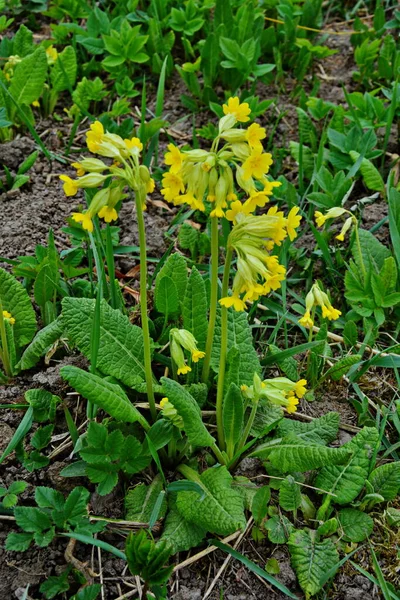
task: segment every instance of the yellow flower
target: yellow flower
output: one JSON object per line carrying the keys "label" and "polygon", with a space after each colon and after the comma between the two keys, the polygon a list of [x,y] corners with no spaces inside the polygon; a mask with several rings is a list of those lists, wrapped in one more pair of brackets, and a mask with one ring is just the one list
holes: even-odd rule
{"label": "yellow flower", "polygon": [[178,367],[177,374],[180,375],[184,375],[186,374],[192,370],[188,365],[185,365],[179,368]]}
{"label": "yellow flower", "polygon": [[163,397],[160,402],[160,404],[159,402],[160,408],[164,408],[165,406],[169,401],[168,397]]}
{"label": "yellow flower", "polygon": [[76,195],[79,188],[79,186],[78,182],[70,178],[69,176],[65,175],[61,175],[59,176],[60,180],[64,182],[63,187],[64,193],[68,196],[74,196]]}
{"label": "yellow flower", "polygon": [[168,151],[165,155],[164,161],[166,165],[170,165],[170,172],[174,174],[178,173],[181,169],[184,156],[180,151],[175,145],[171,143],[167,147]]}
{"label": "yellow flower", "polygon": [[192,358],[193,362],[197,363],[199,360],[200,359],[204,358],[205,354],[205,352],[197,350],[194,350],[192,353]]}
{"label": "yellow flower", "polygon": [[286,407],[286,411],[290,414],[291,414],[295,413],[297,409],[297,405],[299,404],[299,399],[294,395],[292,396],[290,396],[287,400],[288,403]]}
{"label": "yellow flower", "polygon": [[302,398],[306,393],[307,391],[306,387],[307,383],[307,380],[303,379],[300,380],[296,382],[294,392],[298,398]]}
{"label": "yellow flower", "polygon": [[254,190],[250,195],[250,197],[246,200],[245,204],[246,210],[247,208],[247,213],[254,212],[257,207],[264,207],[269,201],[268,197],[264,191],[260,191]]}
{"label": "yellow flower", "polygon": [[343,225],[343,226],[340,233],[336,237],[336,239],[344,243],[345,235],[350,228],[353,222],[353,217],[351,216],[352,217],[348,217]]}
{"label": "yellow flower", "polygon": [[161,189],[161,193],[164,197],[167,202],[173,202],[174,200],[179,194],[184,192],[185,188],[182,178],[177,174],[171,172],[163,173],[163,178],[162,182],[163,188]]}
{"label": "yellow flower", "polygon": [[14,325],[15,323],[15,319],[16,318],[12,317],[11,313],[5,310],[4,309],[2,313],[4,318],[5,319],[11,324],[9,325]]}
{"label": "yellow flower", "polygon": [[219,299],[219,303],[226,308],[233,307],[237,311],[244,311],[246,306],[244,301],[237,295],[233,294],[234,295]]}
{"label": "yellow flower", "polygon": [[322,305],[322,314],[324,318],[328,318],[330,320],[337,320],[340,316],[342,313],[338,310],[334,308],[331,305],[329,306]]}
{"label": "yellow flower", "polygon": [[262,149],[261,140],[266,137],[266,133],[265,129],[258,124],[253,122],[246,131],[245,135],[245,139],[246,139],[250,147],[253,148]]}
{"label": "yellow flower", "polygon": [[223,111],[225,115],[231,114],[235,117],[237,121],[242,122],[246,122],[250,120],[249,116],[248,116],[251,112],[251,110],[248,103],[240,103],[239,97],[232,97],[228,99],[227,104],[223,104]]}
{"label": "yellow flower", "polygon": [[153,192],[155,188],[155,182],[153,178],[150,178],[146,185],[146,193],[149,194],[153,193]]}
{"label": "yellow flower", "polygon": [[315,220],[318,227],[323,227],[326,221],[327,220],[325,215],[323,215],[320,211],[316,211],[314,214]]}
{"label": "yellow flower", "polygon": [[256,148],[251,151],[249,156],[242,165],[244,173],[243,174],[245,180],[248,180],[251,176],[261,180],[268,171],[273,162],[272,157],[270,153],[263,153],[261,148]]}
{"label": "yellow flower", "polygon": [[118,219],[118,214],[115,208],[109,206],[105,206],[100,209],[100,210],[98,214],[99,217],[103,219],[107,223],[109,223]]}
{"label": "yellow flower", "polygon": [[287,231],[290,241],[293,241],[297,236],[296,228],[299,227],[301,219],[302,219],[301,215],[296,215],[299,211],[299,207],[293,207],[290,211],[287,217],[286,227]]}
{"label": "yellow flower", "polygon": [[306,311],[302,318],[299,319],[299,324],[306,328],[310,328],[313,327],[314,323],[312,319],[311,318],[310,313],[307,309]]}
{"label": "yellow flower", "polygon": [[48,62],[51,64],[55,62],[58,58],[58,54],[57,50],[52,46],[54,45],[50,45],[46,50],[46,54]]}
{"label": "yellow flower", "polygon": [[87,146],[90,152],[96,153],[98,150],[100,145],[103,140],[104,134],[104,127],[100,121],[96,121],[90,125],[90,129],[86,135]]}
{"label": "yellow flower", "polygon": [[194,210],[198,210],[204,212],[205,210],[205,206],[202,200],[198,198],[196,198],[192,192],[188,192],[185,194],[177,197],[174,201],[180,203],[178,204],[186,203],[190,205]]}
{"label": "yellow flower", "polygon": [[40,107],[40,104],[38,100],[36,100],[32,102],[32,106],[35,107]]}
{"label": "yellow flower", "polygon": [[131,139],[124,139],[125,147],[129,150],[134,148],[138,148],[139,152],[143,150],[143,145],[140,140],[136,137],[132,137]]}
{"label": "yellow flower", "polygon": [[80,213],[74,212],[76,213],[72,213],[72,219],[77,222],[82,224],[83,229],[84,229],[92,233],[94,228],[93,223],[91,217],[89,213]]}
{"label": "yellow flower", "polygon": [[79,177],[84,175],[86,171],[85,170],[82,165],[78,162],[75,162],[70,165],[73,167],[77,170],[77,176]]}
{"label": "yellow flower", "polygon": [[226,211],[225,215],[226,219],[232,222],[236,222],[236,218],[239,213],[246,213],[245,204],[243,205],[241,201],[239,200],[235,200],[237,201],[232,202],[229,209]]}

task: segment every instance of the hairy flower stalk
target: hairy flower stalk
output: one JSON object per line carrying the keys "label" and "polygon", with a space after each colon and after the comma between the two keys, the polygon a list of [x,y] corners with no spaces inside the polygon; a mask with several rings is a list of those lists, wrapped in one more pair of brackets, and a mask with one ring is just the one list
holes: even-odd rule
{"label": "hairy flower stalk", "polygon": [[156,420],[156,412],[151,363],[151,344],[147,311],[147,260],[145,227],[143,213],[146,207],[146,195],[154,190],[154,183],[147,168],[140,164],[140,153],[144,147],[138,138],[124,139],[117,135],[105,132],[102,124],[98,120],[91,125],[87,135],[87,145],[90,152],[113,159],[113,163],[109,166],[100,159],[92,158],[84,159],[73,164],[79,177],[75,180],[66,175],[60,175],[66,195],[74,196],[80,188],[98,188],[107,180],[111,180],[108,186],[99,190],[93,198],[87,210],[81,213],[73,213],[72,218],[91,234],[94,228],[93,219],[96,215],[108,224],[118,218],[117,206],[120,201],[128,196],[123,192],[126,187],[134,193],[139,236],[140,256],[140,304],[144,351],[144,362],[147,393],[152,419]]}

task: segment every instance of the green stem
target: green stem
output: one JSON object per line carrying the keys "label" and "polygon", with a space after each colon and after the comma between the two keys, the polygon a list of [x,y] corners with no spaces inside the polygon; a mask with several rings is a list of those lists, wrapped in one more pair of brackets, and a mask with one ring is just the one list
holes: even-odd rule
{"label": "green stem", "polygon": [[197,483],[200,483],[200,477],[198,473],[187,465],[185,464],[180,464],[176,469],[176,471],[180,472],[184,477],[190,481],[193,481]]}
{"label": "green stem", "polygon": [[218,296],[218,280],[219,246],[219,241],[218,218],[211,218],[211,282],[210,307],[208,329],[204,363],[203,362],[202,381],[206,384],[209,378],[211,356],[214,334],[216,319]]}
{"label": "green stem", "polygon": [[[221,338],[220,357],[217,387],[216,412],[217,430],[219,447],[222,451],[225,447],[225,442],[224,438],[222,414],[223,410],[223,398],[225,374],[228,339],[228,309],[221,305]],[[222,289],[222,298],[225,298],[228,294],[230,272],[231,260],[232,262],[233,249],[228,246],[226,255],[223,278]]]}
{"label": "green stem", "polygon": [[11,364],[10,359],[7,338],[3,313],[3,306],[0,298],[0,332],[2,348],[2,360],[4,369],[7,376],[10,377],[12,376]]}
{"label": "green stem", "polygon": [[139,236],[140,256],[140,306],[143,336],[144,350],[144,362],[146,381],[147,393],[150,411],[153,421],[156,421],[157,416],[155,402],[153,387],[153,377],[151,365],[151,346],[147,310],[147,259],[146,240],[145,227],[143,215],[143,202],[145,197],[145,193],[142,186],[135,195],[135,201]]}
{"label": "green stem", "polygon": [[252,406],[251,412],[244,431],[242,436],[237,446],[237,452],[238,452],[243,448],[246,443],[257,412],[259,401],[257,398],[256,402],[254,399]]}
{"label": "green stem", "polygon": [[360,240],[359,236],[358,223],[355,223],[355,225],[354,229],[356,242],[359,255],[360,259],[360,263],[363,274],[364,282],[365,284],[366,276],[366,271],[364,263],[363,258]]}
{"label": "green stem", "polygon": [[106,259],[108,271],[109,279],[110,295],[111,305],[113,309],[118,309],[118,297],[115,279],[115,268],[112,239],[111,228],[110,223],[107,223],[106,230]]}

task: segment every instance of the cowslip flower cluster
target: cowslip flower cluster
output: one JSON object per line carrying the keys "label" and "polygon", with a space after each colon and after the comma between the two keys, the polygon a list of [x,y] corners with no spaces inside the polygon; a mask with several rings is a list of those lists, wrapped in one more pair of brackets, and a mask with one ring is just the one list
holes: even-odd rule
{"label": "cowslip flower cluster", "polygon": [[16,318],[12,317],[11,313],[5,310],[3,310],[2,313],[4,319],[7,320],[10,325],[14,325],[15,323],[15,319]]}
{"label": "cowslip flower cluster", "polygon": [[228,239],[228,247],[232,248],[237,254],[237,269],[234,277],[231,296],[226,296],[220,300],[221,306],[232,307],[237,311],[245,310],[246,301],[257,301],[262,296],[280,288],[286,273],[285,267],[279,263],[278,257],[270,254],[275,244],[279,246],[288,235],[291,241],[296,237],[296,229],[300,223],[301,217],[296,213],[300,210],[296,207],[292,208],[287,217],[275,207],[271,207],[267,214],[257,216],[253,215],[248,215],[243,212],[237,212],[233,218],[234,225]]}
{"label": "cowslip flower cluster", "polygon": [[192,369],[186,362],[184,350],[190,352],[192,361],[196,363],[205,356],[205,352],[199,350],[197,346],[197,342],[193,335],[188,330],[173,328],[170,332],[170,342],[171,358],[178,367],[177,374],[182,375],[189,373]]}
{"label": "cowslip flower cluster", "polygon": [[317,210],[314,215],[316,223],[318,227],[323,227],[327,220],[334,219],[346,214],[350,215],[345,221],[339,234],[335,236],[338,241],[344,242],[346,233],[349,231],[352,225],[357,225],[357,221],[355,216],[347,210],[340,207],[333,207],[324,214]]}
{"label": "cowslip flower cluster", "polygon": [[64,191],[67,196],[75,196],[79,189],[98,188],[108,181],[109,185],[96,193],[92,200],[88,209],[82,213],[74,212],[71,217],[77,222],[81,223],[83,228],[89,232],[93,232],[93,217],[97,215],[108,223],[115,221],[118,217],[116,206],[126,196],[123,191],[126,186],[140,194],[144,204],[146,195],[154,190],[154,181],[150,176],[149,170],[144,165],[140,165],[140,156],[143,146],[138,138],[123,139],[118,135],[106,132],[101,122],[97,121],[92,124],[86,136],[87,146],[90,152],[113,160],[113,163],[109,165],[97,158],[87,158],[71,164],[77,171],[77,179],[73,179],[66,175],[60,175]]}
{"label": "cowslip flower cluster", "polygon": [[244,397],[253,401],[256,397],[256,400],[267,399],[270,403],[284,407],[288,413],[292,413],[296,412],[299,401],[307,392],[307,381],[304,379],[294,382],[285,377],[278,377],[261,381],[259,377],[255,375],[253,386],[242,385],[241,390]]}
{"label": "cowslip flower cluster", "polygon": [[[173,144],[169,144],[165,156],[165,163],[170,169],[163,176],[163,187],[161,192],[165,200],[176,205],[187,204],[193,209],[205,212],[207,203],[209,203],[211,217],[225,217],[231,220],[238,211],[237,201],[240,205],[240,211],[249,214],[255,211],[257,207],[263,207],[269,200],[274,188],[282,184],[277,181],[270,181],[267,177],[272,161],[272,155],[263,151],[262,141],[266,136],[266,130],[255,122],[247,130],[234,127],[239,123],[244,123],[250,120],[249,115],[251,111],[248,102],[240,103],[239,98],[230,98],[223,106],[224,116],[219,120],[218,134],[212,144],[210,151],[199,149],[182,151]],[[236,184],[245,196],[243,202],[238,201],[235,189]]]}
{"label": "cowslip flower cluster", "polygon": [[299,324],[307,328],[313,327],[314,321],[311,313],[314,307],[320,306],[322,310],[322,314],[323,318],[327,318],[330,320],[337,320],[342,313],[333,307],[326,293],[321,290],[318,283],[314,283],[306,298],[306,310],[302,318],[299,319]]}

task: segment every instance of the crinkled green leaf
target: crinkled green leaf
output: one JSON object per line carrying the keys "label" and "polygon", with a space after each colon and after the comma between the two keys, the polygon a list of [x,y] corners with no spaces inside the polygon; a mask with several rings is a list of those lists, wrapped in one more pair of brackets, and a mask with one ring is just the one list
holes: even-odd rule
{"label": "crinkled green leaf", "polygon": [[75,85],[77,73],[77,63],[75,49],[71,46],[66,46],[62,52],[58,54],[58,57],[51,70],[50,78],[51,80],[53,90],[59,92],[73,88]]}
{"label": "crinkled green leaf", "polygon": [[338,413],[334,412],[330,412],[308,423],[304,423],[293,419],[286,419],[281,420],[278,426],[278,434],[282,437],[284,437],[290,433],[294,433],[301,438],[315,444],[327,445],[336,439],[339,427],[340,417]]}
{"label": "crinkled green leaf", "polygon": [[291,533],[288,544],[292,565],[297,575],[301,587],[305,593],[307,598],[317,593],[322,587],[324,580],[323,578],[326,572],[334,568],[339,561],[339,555],[333,542],[330,538],[317,542],[315,532],[303,530],[298,530]]}
{"label": "crinkled green leaf", "polygon": [[182,307],[183,323],[184,328],[191,332],[197,341],[198,348],[204,351],[206,342],[208,325],[207,315],[208,307],[206,290],[204,281],[197,269],[193,267],[188,281]]}
{"label": "crinkled green leaf", "polygon": [[145,419],[133,405],[128,398],[120,386],[113,384],[98,376],[87,372],[74,366],[64,366],[60,372],[63,378],[77,391],[84,397],[92,403],[97,405],[113,417],[119,421],[132,423],[137,421],[147,426]]}
{"label": "crinkled green leaf", "polygon": [[57,319],[39,331],[24,352],[19,363],[20,370],[24,370],[29,369],[36,365],[41,356],[43,356],[54,342],[62,336],[63,328],[60,319]]}
{"label": "crinkled green leaf", "polygon": [[260,525],[267,514],[268,506],[271,496],[271,491],[269,486],[261,486],[256,492],[253,497],[251,506],[251,510],[255,523]]}
{"label": "crinkled green leaf", "polygon": [[160,539],[165,541],[171,546],[173,554],[188,550],[199,545],[206,534],[206,530],[197,524],[192,522],[188,522],[178,510],[176,504],[176,498],[177,494],[173,493],[169,495],[168,508],[168,512],[166,517],[163,531]]}
{"label": "crinkled green leaf", "polygon": [[[148,523],[160,493],[163,488],[161,477],[158,474],[149,485],[142,483],[129,490],[125,498],[126,520],[143,523]],[[166,509],[166,503],[164,500],[162,507],[160,517],[164,516]]]}
{"label": "crinkled green leaf", "polygon": [[9,90],[10,94],[19,105],[30,105],[41,96],[47,73],[47,61],[45,49],[40,46],[31,54],[23,58],[21,62],[16,65]]}
{"label": "crinkled green leaf", "polygon": [[287,517],[282,514],[278,515],[275,515],[268,519],[265,525],[265,527],[268,532],[268,538],[271,543],[276,544],[285,544],[288,540],[293,529],[293,525],[292,524]]}
{"label": "crinkled green leaf", "polygon": [[204,493],[203,497],[193,491],[183,491],[178,493],[177,502],[177,508],[184,518],[209,532],[221,535],[227,535],[245,527],[246,521],[244,513],[243,497],[232,485],[233,479],[224,465],[208,469],[201,474],[196,481],[201,487]]}
{"label": "crinkled green leaf", "polygon": [[[381,270],[384,264],[385,259],[391,256],[390,250],[383,244],[369,231],[364,229],[359,229],[359,235],[362,257],[365,266],[367,270],[371,270],[372,272]],[[359,255],[359,252],[357,244],[353,244],[352,249],[352,253],[358,268],[362,272],[362,267]]]}
{"label": "crinkled green leaf", "polygon": [[224,434],[227,446],[233,450],[234,445],[238,442],[242,434],[244,411],[243,398],[240,389],[232,383],[224,397],[223,406],[223,424]]}
{"label": "crinkled green leaf", "polygon": [[348,372],[351,367],[361,361],[362,359],[361,355],[350,355],[338,360],[333,366],[329,368],[327,372],[325,373],[324,378],[330,377],[334,381],[338,381]]}
{"label": "crinkled green leaf", "polygon": [[318,468],[324,465],[342,464],[350,458],[351,452],[346,448],[331,448],[319,445],[312,445],[298,437],[292,434],[283,439],[279,445],[271,445],[265,444],[258,447],[250,456],[256,456],[262,459],[267,459],[277,468],[282,472],[300,471],[302,472]]}
{"label": "crinkled green leaf", "polygon": [[[373,191],[379,191],[383,192],[385,188],[384,182],[378,170],[369,159],[363,158],[361,163],[360,170],[365,184],[367,188]],[[354,163],[357,161],[361,154],[353,150],[349,152],[349,153]]]}
{"label": "crinkled green leaf", "polygon": [[379,441],[379,433],[375,427],[365,427],[350,441],[342,446],[339,450],[347,452],[351,455],[346,465],[341,466],[331,464],[323,467],[316,478],[315,486],[331,492],[335,494],[334,502],[341,504],[347,504],[356,498],[363,488],[369,472],[370,460],[375,449]]}
{"label": "crinkled green leaf", "polygon": [[[248,321],[248,315],[244,312],[239,312],[232,310],[228,310],[228,355],[232,347],[237,348],[238,352],[236,359],[238,362],[238,375],[240,384],[251,385],[253,384],[254,373],[261,373],[260,363],[254,346],[252,333]],[[217,374],[219,367],[219,363],[221,340],[221,311],[218,309],[216,324],[214,334],[214,341],[212,351],[211,366]]]}
{"label": "crinkled green leaf", "polygon": [[301,503],[301,489],[299,484],[295,480],[293,476],[289,475],[282,481],[279,491],[279,503],[282,508],[287,511],[296,511],[300,507]]}
{"label": "crinkled green leaf", "polygon": [[386,500],[394,500],[399,492],[400,484],[400,462],[391,462],[382,465],[373,470],[369,476],[368,479],[373,488],[374,492],[380,494]]}
{"label": "crinkled green leaf", "polygon": [[[96,367],[105,374],[114,376],[128,386],[133,387],[145,380],[143,345],[143,334],[141,328],[130,324],[128,318],[122,314],[120,310],[114,310],[103,300],[101,307],[100,332],[100,341]],[[62,322],[69,337],[86,357],[90,359],[91,353],[91,343],[92,323],[95,304],[95,300],[83,298],[64,298],[62,305]]]}
{"label": "crinkled green leaf", "polygon": [[340,511],[338,515],[339,521],[343,531],[345,541],[356,542],[364,541],[373,531],[374,523],[373,519],[367,514],[358,510],[351,508],[347,508]]}
{"label": "crinkled green leaf", "polygon": [[22,347],[29,343],[33,338],[36,328],[36,317],[29,297],[24,287],[8,272],[0,267],[0,296],[4,310],[8,311],[16,321],[13,327],[14,340],[17,347]]}
{"label": "crinkled green leaf", "polygon": [[185,388],[178,383],[163,376],[161,380],[165,395],[174,406],[178,413],[183,418],[184,427],[189,443],[195,446],[210,446],[216,442],[206,428],[202,420],[200,408],[194,399]]}
{"label": "crinkled green leaf", "polygon": [[179,306],[178,290],[172,278],[168,276],[164,276],[159,282],[157,286],[157,290],[155,294],[155,301],[157,310],[168,317],[178,312]]}
{"label": "crinkled green leaf", "polygon": [[157,298],[159,284],[163,277],[167,276],[171,278],[175,284],[178,291],[178,296],[181,300],[184,298],[187,282],[188,275],[187,272],[187,267],[185,258],[181,254],[175,253],[170,255],[165,263],[157,275],[155,289],[155,295]]}

